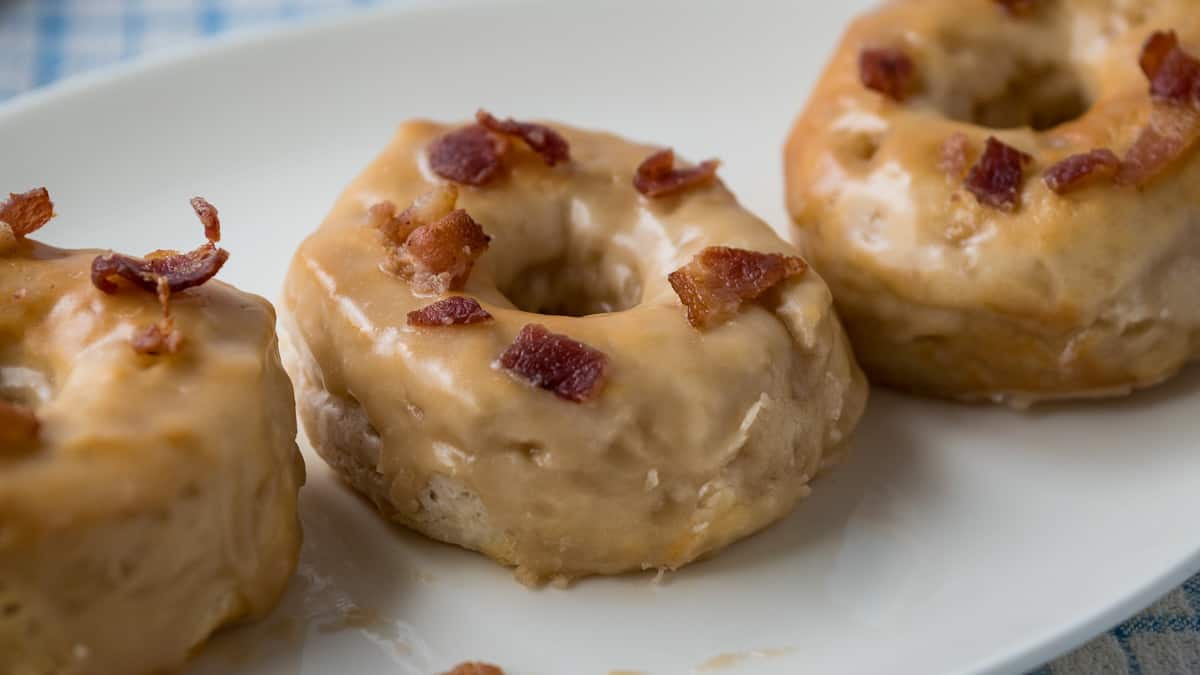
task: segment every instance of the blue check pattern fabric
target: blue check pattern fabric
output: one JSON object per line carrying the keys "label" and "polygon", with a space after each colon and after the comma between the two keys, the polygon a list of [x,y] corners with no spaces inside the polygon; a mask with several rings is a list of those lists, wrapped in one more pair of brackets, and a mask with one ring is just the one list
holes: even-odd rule
{"label": "blue check pattern fabric", "polygon": [[[84,71],[233,30],[257,28],[403,0],[0,0],[0,101]],[[1200,575],[1150,608],[1078,650],[1034,671],[1029,675],[1200,675]]]}

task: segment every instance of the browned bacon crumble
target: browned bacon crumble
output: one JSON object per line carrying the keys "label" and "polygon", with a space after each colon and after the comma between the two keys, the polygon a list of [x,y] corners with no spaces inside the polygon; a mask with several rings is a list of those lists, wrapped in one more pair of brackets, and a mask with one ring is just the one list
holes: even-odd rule
{"label": "browned bacon crumble", "polygon": [[669,275],[668,280],[685,307],[687,319],[692,326],[699,329],[709,328],[724,322],[736,315],[743,303],[756,299],[786,279],[806,273],[807,265],[801,258],[725,247],[706,247],[687,264]]}
{"label": "browned bacon crumble", "polygon": [[1172,105],[1155,105],[1151,111],[1148,123],[1126,154],[1116,177],[1117,184],[1142,187],[1159,175],[1200,140],[1200,112],[1189,107]]}
{"label": "browned bacon crumble", "polygon": [[190,202],[193,208],[203,225],[206,239],[211,242],[219,242],[221,238],[221,230],[218,209],[202,197],[193,197]]}
{"label": "browned bacon crumble", "polygon": [[504,671],[493,665],[480,662],[464,662],[456,666],[451,670],[442,675],[505,675]]}
{"label": "browned bacon crumble", "polygon": [[411,234],[419,227],[436,222],[454,210],[458,195],[458,189],[452,184],[439,184],[428,192],[420,196],[407,208],[397,216],[393,202],[386,201],[373,205],[368,212],[368,223],[379,230],[386,241],[397,246],[403,245]]}
{"label": "browned bacon crumble", "polygon": [[1039,4],[1039,0],[994,0],[1013,16],[1025,16],[1034,12]]}
{"label": "browned bacon crumble", "polygon": [[432,223],[418,227],[408,237],[404,245],[395,250],[389,259],[389,268],[396,274],[410,283],[415,294],[422,295],[439,295],[451,290],[461,290],[471,272],[476,261],[488,247],[491,237],[463,210],[457,209]]}
{"label": "browned bacon crumble", "polygon": [[971,149],[969,139],[964,133],[956,132],[946,139],[941,146],[939,162],[939,168],[954,180],[962,180],[969,166],[970,153]]}
{"label": "browned bacon crumble", "polygon": [[218,272],[228,259],[229,252],[214,245],[220,236],[220,227],[215,208],[199,197],[192,200],[193,207],[204,226],[209,242],[187,253],[163,250],[155,251],[142,258],[110,252],[94,259],[92,265],[92,281],[94,286],[109,295],[119,291],[118,279],[123,279],[148,292],[159,293],[161,280],[165,279],[170,292],[174,293],[205,283]]}
{"label": "browned bacon crumble", "polygon": [[558,132],[544,125],[517,121],[511,118],[500,120],[481,108],[476,114],[477,124],[495,133],[518,137],[541,157],[548,166],[554,166],[559,163],[569,161],[569,144]]}
{"label": "browned bacon crumble", "polygon": [[867,88],[883,94],[896,101],[905,101],[915,88],[916,76],[915,62],[903,51],[896,48],[866,48],[861,51],[859,57],[859,75],[861,83]]}
{"label": "browned bacon crumble", "polygon": [[475,124],[452,131],[433,141],[428,150],[428,159],[431,170],[442,178],[462,184],[476,186],[485,185],[498,175],[502,166],[501,159],[506,152],[508,145],[505,139],[492,133],[482,126]]}
{"label": "browned bacon crumble", "polygon": [[1051,190],[1058,194],[1066,194],[1101,180],[1112,179],[1121,167],[1121,160],[1110,149],[1097,149],[1086,153],[1071,155],[1049,167],[1044,174],[1044,181]]}
{"label": "browned bacon crumble", "polygon": [[408,325],[426,327],[434,327],[475,324],[492,320],[492,315],[482,308],[475,299],[461,296],[452,296],[406,314]]}
{"label": "browned bacon crumble", "polygon": [[719,161],[712,159],[704,161],[694,167],[675,168],[675,156],[672,149],[665,149],[652,154],[637,167],[634,179],[635,189],[643,195],[652,198],[665,197],[714,180],[719,166]]}
{"label": "browned bacon crumble", "polygon": [[1200,61],[1181,48],[1177,34],[1173,31],[1156,31],[1148,39],[1143,47],[1139,64],[1149,80],[1152,98],[1156,101],[1168,103],[1200,105]]}
{"label": "browned bacon crumble", "polygon": [[1007,212],[1015,211],[1019,201],[1019,192],[1022,184],[1024,166],[1033,161],[1031,156],[1004,143],[993,137],[989,137],[983,155],[968,173],[965,182],[966,188],[975,195],[980,203]]}
{"label": "browned bacon crumble", "polygon": [[528,324],[521,331],[515,340],[500,357],[500,365],[521,378],[566,400],[578,403],[587,401],[596,393],[607,369],[608,358],[602,352],[566,336],[550,332],[546,327],[538,324]]}
{"label": "browned bacon crumble", "polygon": [[23,237],[41,228],[54,216],[54,206],[46,188],[40,187],[21,194],[10,193],[9,199],[0,204],[0,223],[6,223],[15,237]]}
{"label": "browned bacon crumble", "polygon": [[135,352],[146,355],[171,354],[177,353],[183,342],[183,335],[175,329],[174,320],[171,314],[170,303],[171,291],[166,278],[160,277],[157,289],[157,295],[162,311],[161,319],[134,335],[132,339],[132,345]]}
{"label": "browned bacon crumble", "polygon": [[37,442],[40,426],[39,422],[34,412],[26,406],[0,399],[0,454],[9,451],[23,451],[31,448]]}

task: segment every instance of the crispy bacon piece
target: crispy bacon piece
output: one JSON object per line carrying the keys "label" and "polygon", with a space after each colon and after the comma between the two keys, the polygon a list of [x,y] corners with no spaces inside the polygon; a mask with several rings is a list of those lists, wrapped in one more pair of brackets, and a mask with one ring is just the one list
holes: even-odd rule
{"label": "crispy bacon piece", "polygon": [[1151,97],[1158,102],[1200,106],[1200,61],[1181,48],[1177,34],[1173,31],[1156,31],[1148,39],[1143,47],[1139,63],[1150,82]]}
{"label": "crispy bacon piece", "polygon": [[158,322],[152,324],[133,336],[132,345],[135,352],[146,355],[171,354],[177,353],[183,341],[183,335],[176,330],[170,308],[170,301],[171,293],[169,284],[165,277],[160,277],[158,281],[157,294],[162,310],[162,316]]}
{"label": "crispy bacon piece", "polygon": [[498,175],[502,166],[501,160],[508,147],[507,141],[501,136],[495,135],[481,125],[475,124],[452,131],[433,141],[428,148],[428,158],[430,167],[438,176],[457,183],[475,186],[485,185]]}
{"label": "crispy bacon piece", "polygon": [[999,4],[1011,15],[1016,16],[1025,16],[1033,13],[1037,8],[1040,0],[994,0]]}
{"label": "crispy bacon piece", "polygon": [[1044,174],[1044,181],[1051,190],[1060,195],[1069,193],[1101,180],[1113,178],[1121,167],[1121,160],[1110,149],[1097,149],[1086,153],[1071,155],[1049,167]]}
{"label": "crispy bacon piece", "polygon": [[1149,121],[1125,156],[1115,179],[1118,184],[1139,187],[1144,186],[1167,169],[1200,140],[1200,112],[1190,107],[1166,104],[1155,104],[1151,111]]}
{"label": "crispy bacon piece", "polygon": [[710,328],[732,318],[744,303],[758,298],[786,279],[804,274],[808,267],[801,258],[725,247],[706,247],[686,265],[668,275],[669,282],[685,306],[687,319],[692,326],[698,329]]}
{"label": "crispy bacon piece", "polygon": [[968,174],[965,181],[966,188],[974,194],[980,203],[1007,212],[1015,211],[1019,201],[1019,192],[1023,179],[1023,168],[1034,159],[1029,155],[1006,144],[993,137],[989,137],[984,153]]}
{"label": "crispy bacon piece", "polygon": [[15,237],[24,237],[45,225],[54,215],[54,206],[46,188],[40,187],[21,194],[10,193],[9,199],[0,204],[0,223],[6,223]]}
{"label": "crispy bacon piece", "polygon": [[969,139],[964,133],[956,132],[947,138],[942,144],[939,161],[939,168],[949,176],[957,181],[962,179],[969,166],[969,161],[971,149]]}
{"label": "crispy bacon piece", "polygon": [[492,315],[482,308],[475,299],[461,296],[452,296],[406,314],[408,325],[426,327],[436,327],[474,324],[489,321],[493,319]]}
{"label": "crispy bacon piece", "polygon": [[204,227],[206,239],[211,242],[219,242],[221,238],[221,228],[218,209],[202,197],[194,197],[189,201]]}
{"label": "crispy bacon piece", "polygon": [[672,149],[665,149],[654,153],[642,162],[637,168],[633,183],[638,192],[649,198],[661,198],[707,183],[715,179],[719,161],[714,159],[706,160],[693,167],[675,168],[675,156]]}
{"label": "crispy bacon piece", "polygon": [[481,108],[476,114],[476,120],[479,125],[495,133],[517,137],[541,156],[546,165],[551,166],[570,160],[569,144],[558,132],[544,125],[517,121],[511,118],[500,120]]}
{"label": "crispy bacon piece", "polygon": [[414,230],[420,227],[440,220],[454,210],[458,195],[458,189],[452,184],[440,184],[418,198],[411,205],[396,217],[393,202],[386,201],[373,205],[368,212],[368,220],[370,225],[379,229],[385,240],[397,246],[403,245]]}
{"label": "crispy bacon piece", "polygon": [[414,292],[419,295],[440,295],[451,290],[461,290],[471,272],[476,261],[487,249],[491,238],[464,210],[457,209],[431,224],[420,226],[409,235],[404,245],[393,251],[388,263],[390,270],[410,283]]}
{"label": "crispy bacon piece", "polygon": [[503,670],[493,665],[480,662],[464,662],[456,666],[451,670],[442,675],[505,675]]}
{"label": "crispy bacon piece", "polygon": [[0,399],[0,455],[10,452],[25,451],[33,448],[37,442],[40,428],[40,424],[34,412],[26,406]]}
{"label": "crispy bacon piece", "polygon": [[563,399],[578,403],[587,401],[597,392],[607,368],[608,360],[605,354],[589,346],[563,335],[553,333],[540,324],[528,324],[521,331],[515,340],[500,357],[500,365],[520,377],[543,389],[548,390]]}
{"label": "crispy bacon piece", "polygon": [[902,50],[895,48],[864,48],[859,55],[859,75],[861,83],[867,88],[883,94],[896,101],[901,102],[907,99],[915,89],[916,77],[916,67],[911,58]]}

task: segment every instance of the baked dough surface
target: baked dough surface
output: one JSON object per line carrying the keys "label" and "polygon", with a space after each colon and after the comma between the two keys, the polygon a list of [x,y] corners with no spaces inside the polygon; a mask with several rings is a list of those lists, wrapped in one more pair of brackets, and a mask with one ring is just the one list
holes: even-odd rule
{"label": "baked dough surface", "polygon": [[[297,251],[287,278],[284,301],[294,324],[294,373],[303,423],[317,451],[391,518],[434,537],[478,550],[510,566],[526,582],[683,565],[778,520],[809,492],[808,481],[837,458],[865,405],[866,387],[837,322],[826,285],[813,273],[783,284],[775,301],[746,305],[734,320],[703,333],[691,327],[666,276],[707,245],[724,245],[764,252],[795,253],[717,183],[659,202],[642,199],[631,186],[634,169],[655,149],[602,134],[553,125],[570,143],[572,162],[550,168],[520,144],[514,144],[503,176],[484,188],[459,187],[459,203],[493,239],[464,287],[496,320],[471,326],[412,328],[405,315],[437,299],[415,296],[405,282],[380,270],[386,253],[379,234],[366,225],[370,206],[387,199],[402,208],[437,183],[425,161],[425,147],[453,127],[419,121],[403,124],[389,146],[347,189],[322,226]],[[610,363],[601,392],[585,404],[571,403],[517,379],[495,365],[498,357],[527,323],[539,323],[606,353]]]}
{"label": "baked dough surface", "polygon": [[[1064,196],[1052,192],[1041,178],[1043,170],[1067,156],[1107,147],[1122,156],[1145,126],[1151,110],[1148,81],[1138,65],[1139,50],[1153,30],[1175,30],[1190,53],[1200,55],[1200,17],[1192,0],[1062,0],[1044,3],[1029,16],[1009,16],[994,0],[895,0],[852,24],[792,132],[786,150],[787,193],[796,242],[829,283],[861,363],[873,380],[920,392],[966,399],[994,398],[1019,403],[1051,398],[1120,394],[1167,379],[1200,352],[1200,201],[1200,164],[1194,150],[1142,189],[1102,182]],[[977,156],[989,135],[1031,155],[1014,213],[984,206],[940,165],[943,145],[955,133],[964,134]],[[901,103],[862,86],[857,61],[863,48],[901,48],[914,59],[918,80],[915,95]]]}
{"label": "baked dough surface", "polygon": [[172,312],[185,341],[179,353],[169,356],[139,356],[130,345],[134,333],[159,319],[160,307],[153,294],[132,290],[106,296],[90,284],[90,263],[99,251],[65,251],[24,240],[0,255],[0,394],[33,405],[41,424],[39,445],[31,451],[0,450],[0,672],[9,675],[137,675],[176,669],[218,626],[263,614],[275,604],[294,568],[301,536],[295,503],[305,472],[295,441],[296,427],[292,388],[279,360],[272,307],[264,300],[217,281],[173,295]]}

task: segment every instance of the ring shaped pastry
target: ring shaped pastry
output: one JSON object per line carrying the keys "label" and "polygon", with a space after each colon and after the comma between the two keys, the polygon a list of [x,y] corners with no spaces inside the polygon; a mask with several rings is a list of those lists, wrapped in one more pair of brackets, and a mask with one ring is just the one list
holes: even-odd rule
{"label": "ring shaped pastry", "polygon": [[792,131],[786,150],[787,194],[797,242],[829,282],[858,356],[869,376],[878,381],[918,392],[965,399],[994,398],[1020,404],[1040,399],[1116,395],[1166,379],[1200,352],[1200,249],[1197,140],[1200,128],[1200,23],[1191,0],[897,0],[854,22]]}
{"label": "ring shaped pastry", "polygon": [[317,451],[390,517],[435,538],[478,550],[510,566],[527,583],[652,568],[676,568],[778,520],[809,492],[808,481],[839,454],[865,403],[865,385],[835,317],[827,287],[766,225],[742,209],[715,177],[716,163],[676,168],[673,155],[601,133],[499,120],[481,112],[479,124],[456,128],[425,122],[405,123],[383,153],[350,185],[326,221],[298,250],[286,280],[285,301],[296,323],[296,379],[302,420]]}
{"label": "ring shaped pastry", "polygon": [[[295,564],[300,538],[296,500],[305,473],[295,441],[294,403],[290,383],[279,361],[272,308],[265,300],[216,281],[182,290],[211,276],[227,254],[211,244],[186,255],[157,254],[158,263],[97,251],[58,249],[24,238],[53,213],[47,194],[37,190],[0,205],[0,421],[0,672],[15,675],[132,675],[173,671],[217,628],[232,621],[265,613],[281,594]],[[170,315],[164,318],[155,293],[158,279],[169,277]],[[114,264],[153,291],[103,273]],[[98,281],[112,292],[99,291],[91,277],[99,269]]]}

